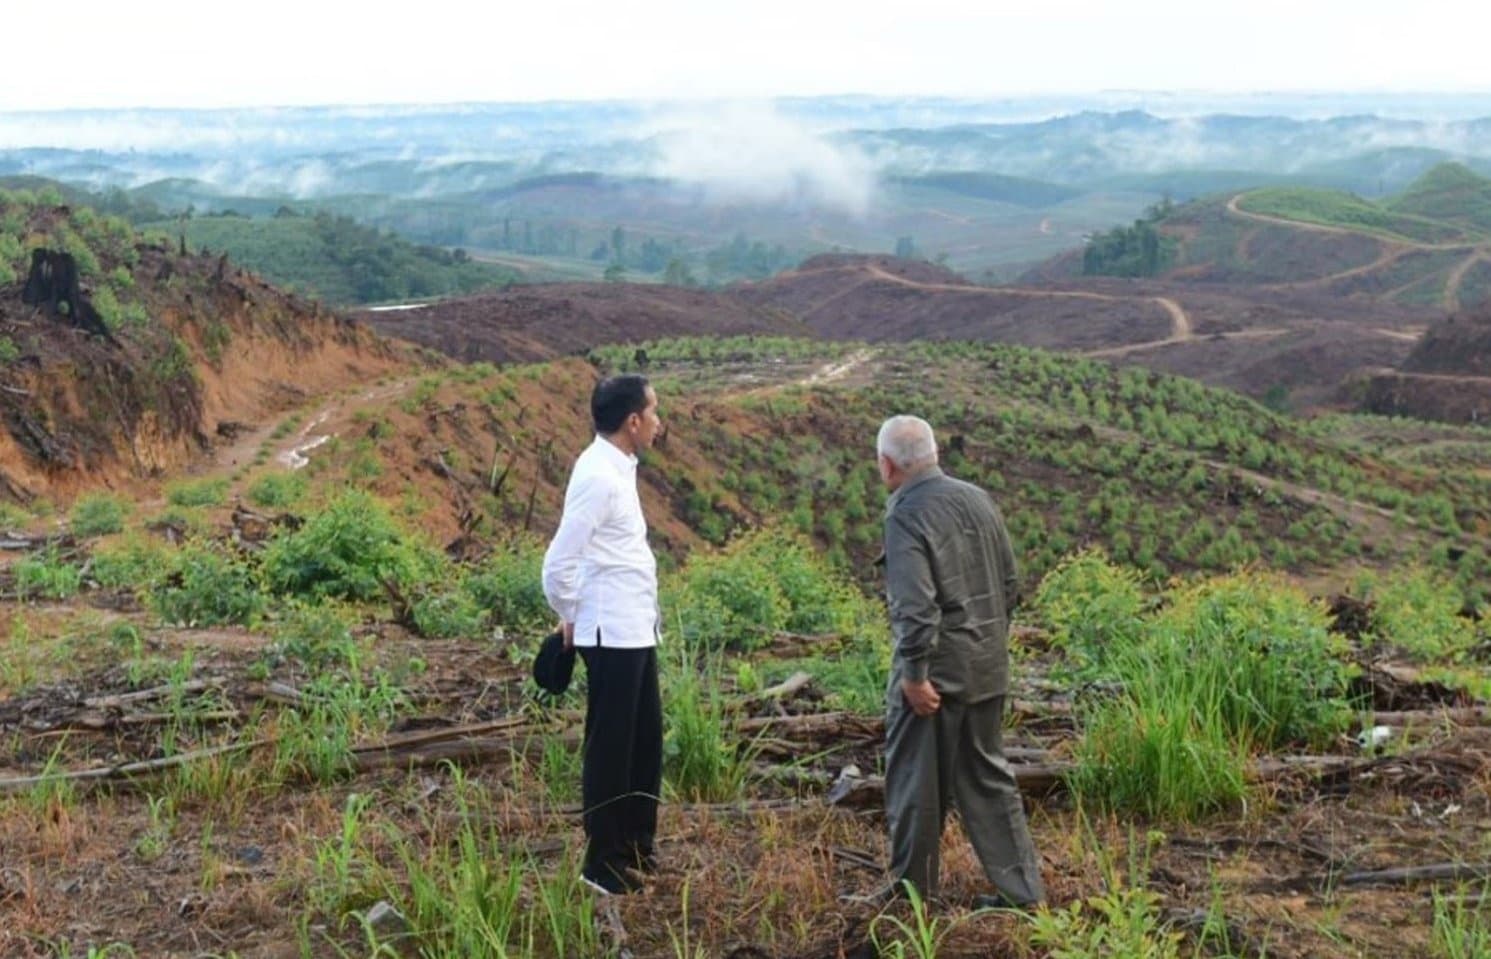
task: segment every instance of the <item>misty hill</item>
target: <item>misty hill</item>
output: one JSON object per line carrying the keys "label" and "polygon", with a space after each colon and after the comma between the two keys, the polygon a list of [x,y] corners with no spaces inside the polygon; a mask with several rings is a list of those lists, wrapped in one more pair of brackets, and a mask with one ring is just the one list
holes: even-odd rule
{"label": "misty hill", "polygon": [[0,487],[8,497],[23,501],[180,470],[202,461],[216,442],[314,394],[367,381],[404,364],[397,351],[359,327],[326,313],[313,303],[284,294],[219,257],[177,254],[166,244],[141,240],[124,221],[79,208],[50,204],[30,194],[0,191],[0,347],[5,383],[0,395]]}
{"label": "misty hill", "polygon": [[267,217],[281,206],[343,215],[429,246],[460,247],[478,255],[552,259],[556,275],[577,276],[612,264],[611,233],[620,227],[630,240],[618,259],[633,277],[659,278],[673,260],[701,282],[725,283],[754,274],[721,270],[711,254],[738,238],[780,253],[784,266],[821,252],[915,252],[984,280],[1005,279],[1139,213],[1166,195],[1178,201],[1269,186],[1314,186],[1373,197],[1399,192],[1438,163],[1452,161],[1491,174],[1491,124],[1472,119],[1443,119],[1428,100],[1359,97],[1199,102],[1173,95],[1143,109],[1122,109],[1129,98],[1117,94],[1089,101],[1049,98],[992,102],[871,98],[805,98],[748,109],[723,104],[693,111],[634,104],[487,104],[423,107],[249,111],[100,111],[21,118],[26,129],[51,131],[58,141],[0,148],[0,174],[40,175],[157,206],[169,218],[185,210]]}
{"label": "misty hill", "polygon": [[1457,163],[1446,163],[1435,167],[1416,180],[1400,195],[1390,199],[1385,205],[1394,212],[1430,218],[1460,225],[1468,230],[1491,235],[1491,179]]}

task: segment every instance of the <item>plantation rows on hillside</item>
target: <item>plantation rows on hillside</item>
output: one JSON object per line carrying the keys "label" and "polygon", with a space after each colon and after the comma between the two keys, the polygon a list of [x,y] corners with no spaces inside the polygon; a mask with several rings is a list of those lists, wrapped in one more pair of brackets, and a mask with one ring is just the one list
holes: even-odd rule
{"label": "plantation rows on hillside", "polygon": [[[1283,416],[1240,396],[1183,379],[1014,347],[958,344],[905,346],[878,356],[853,384],[820,394],[810,390],[748,394],[737,402],[775,425],[765,436],[701,417],[699,441],[723,464],[719,475],[693,492],[692,522],[718,542],[729,528],[702,506],[729,497],[757,516],[777,516],[825,542],[834,556],[864,561],[879,527],[871,440],[881,418],[897,411],[916,411],[942,432],[949,470],[988,487],[1000,497],[1032,577],[1042,575],[1063,554],[1086,543],[1100,543],[1119,559],[1159,577],[1191,569],[1225,570],[1247,562],[1303,572],[1349,561],[1426,563],[1453,574],[1475,596],[1485,589],[1491,482],[1473,470],[1450,471],[1376,457],[1338,438],[1331,423],[1314,424]],[[709,386],[704,371],[736,365],[750,341],[686,342],[646,347],[665,394],[676,376],[681,397],[699,399],[730,390],[728,376]],[[632,362],[630,350],[600,352],[620,369]],[[782,349],[762,339],[758,362],[767,363]],[[831,366],[841,347],[821,353]]]}

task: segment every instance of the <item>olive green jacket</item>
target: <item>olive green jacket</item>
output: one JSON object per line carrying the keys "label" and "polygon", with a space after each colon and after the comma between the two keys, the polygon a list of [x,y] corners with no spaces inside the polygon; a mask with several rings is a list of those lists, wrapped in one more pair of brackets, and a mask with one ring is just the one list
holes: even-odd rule
{"label": "olive green jacket", "polygon": [[1018,599],[1017,567],[1003,517],[989,495],[977,486],[949,477],[935,467],[912,477],[889,497],[885,521],[885,575],[894,642],[892,693],[901,679],[930,679],[941,695],[974,702],[1008,693],[1008,621]]}

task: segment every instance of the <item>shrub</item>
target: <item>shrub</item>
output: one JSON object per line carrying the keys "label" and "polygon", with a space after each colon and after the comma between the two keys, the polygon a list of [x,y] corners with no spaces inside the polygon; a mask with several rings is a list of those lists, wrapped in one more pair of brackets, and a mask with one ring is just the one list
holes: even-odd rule
{"label": "shrub", "polygon": [[16,562],[12,569],[17,594],[23,600],[33,598],[64,599],[78,592],[82,578],[81,569],[60,556],[54,545],[37,554],[28,556]]}
{"label": "shrub", "polygon": [[126,505],[120,498],[107,494],[92,494],[79,499],[72,510],[71,519],[71,529],[77,536],[89,537],[116,533],[122,530],[126,512]]}
{"label": "shrub", "polygon": [[1422,568],[1417,568],[1385,577],[1366,573],[1357,583],[1362,596],[1373,604],[1372,629],[1378,640],[1400,651],[1416,662],[1457,662],[1464,659],[1477,641],[1475,624],[1460,614],[1465,604],[1462,595],[1448,578]]}
{"label": "shrub", "polygon": [[410,542],[381,502],[366,492],[350,488],[308,519],[301,528],[279,534],[264,551],[264,570],[268,583],[276,593],[322,598],[331,597],[365,601],[383,596],[385,581],[404,586],[420,582],[422,571],[430,567],[430,561]]}
{"label": "shrub", "polygon": [[1043,578],[1034,598],[1035,607],[1043,623],[1050,627],[1053,644],[1064,650],[1079,674],[1090,675],[1100,673],[1109,657],[1116,651],[1132,646],[1140,636],[1145,603],[1138,574],[1132,569],[1113,564],[1101,549],[1094,548],[1082,551],[1063,560]]}
{"label": "shrub", "polygon": [[676,622],[685,642],[716,648],[748,650],[761,646],[778,632],[857,634],[878,618],[867,600],[797,535],[777,530],[762,530],[737,539],[722,550],[694,554],[677,577],[665,585],[663,606],[667,624]]}
{"label": "shrub", "polygon": [[474,637],[482,632],[484,624],[484,610],[469,593],[459,591],[446,591],[423,596],[413,603],[412,615],[416,630],[422,636],[432,638]]}
{"label": "shrub", "polygon": [[351,632],[347,613],[334,604],[326,603],[309,604],[291,603],[276,631],[275,651],[286,658],[305,665],[315,672],[334,667],[354,667],[359,657],[359,647]]}
{"label": "shrub", "polygon": [[228,486],[228,480],[219,478],[194,481],[182,481],[169,485],[166,491],[167,502],[173,505],[184,507],[196,507],[217,506],[223,504]]}
{"label": "shrub", "polygon": [[543,628],[555,619],[543,592],[541,574],[544,545],[533,538],[515,538],[499,545],[476,567],[467,573],[462,587],[479,609],[484,610],[494,622],[509,630],[530,630]]}
{"label": "shrub", "polygon": [[92,575],[102,587],[115,589],[149,590],[163,580],[174,564],[172,548],[143,534],[131,534],[94,552],[92,558]]}
{"label": "shrub", "polygon": [[151,601],[156,612],[165,622],[188,626],[233,624],[254,625],[266,610],[267,602],[254,571],[247,562],[221,545],[205,540],[191,542],[177,553],[168,578],[154,589]]}
{"label": "shrub", "polygon": [[265,474],[253,482],[248,489],[247,494],[251,502],[260,507],[282,509],[293,505],[306,493],[307,481],[302,474],[294,472],[275,472]]}

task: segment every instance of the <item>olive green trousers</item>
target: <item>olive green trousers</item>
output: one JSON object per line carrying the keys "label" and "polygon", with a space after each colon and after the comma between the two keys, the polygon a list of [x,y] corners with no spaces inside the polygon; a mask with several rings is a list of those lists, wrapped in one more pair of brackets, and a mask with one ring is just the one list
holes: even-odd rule
{"label": "olive green trousers", "polygon": [[894,677],[887,697],[886,802],[890,830],[891,871],[895,881],[909,880],[923,896],[936,895],[939,880],[941,835],[948,811],[956,807],[971,844],[989,881],[1011,904],[1033,904],[1045,899],[1039,860],[1030,835],[1021,797],[1012,769],[1002,753],[1002,724],[1005,702],[1003,695],[971,704],[944,698],[935,715],[916,717],[900,692],[899,677]]}

